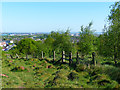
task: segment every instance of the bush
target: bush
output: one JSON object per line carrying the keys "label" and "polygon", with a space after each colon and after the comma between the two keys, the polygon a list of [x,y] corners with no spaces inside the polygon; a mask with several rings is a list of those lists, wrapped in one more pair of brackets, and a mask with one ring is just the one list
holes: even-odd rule
{"label": "bush", "polygon": [[92,66],[89,72],[90,75],[92,76],[100,74],[105,74],[109,76],[112,80],[116,80],[119,84],[120,82],[120,68],[115,67],[110,65],[102,65],[100,66]]}
{"label": "bush", "polygon": [[106,66],[104,70],[106,70],[103,72],[109,75],[111,79],[116,80],[120,85],[120,68],[119,68],[112,66]]}
{"label": "bush", "polygon": [[77,72],[84,71],[86,69],[86,65],[81,64],[77,64],[79,65],[76,65],[76,70]]}
{"label": "bush", "polygon": [[91,77],[92,83],[99,85],[97,86],[99,87],[112,88],[116,87],[117,84],[119,84],[115,81],[109,79],[111,78],[107,75],[103,74],[98,74],[96,75]]}
{"label": "bush", "polygon": [[94,80],[98,80],[107,79],[109,77],[107,75],[101,74],[97,74],[99,75],[92,76],[91,79]]}
{"label": "bush", "polygon": [[79,79],[79,77],[77,73],[75,72],[71,72],[68,76],[69,81],[70,80]]}

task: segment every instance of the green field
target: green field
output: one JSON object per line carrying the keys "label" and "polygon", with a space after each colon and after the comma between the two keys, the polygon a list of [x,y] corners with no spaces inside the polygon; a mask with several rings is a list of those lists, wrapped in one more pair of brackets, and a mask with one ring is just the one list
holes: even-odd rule
{"label": "green field", "polygon": [[[114,65],[114,61],[113,61],[108,58],[96,57],[97,63],[97,65],[96,66],[92,65],[91,64],[89,68],[86,64],[80,63],[82,64],[77,64],[77,66],[71,65],[70,67],[68,63],[63,64],[57,63],[59,64],[54,64],[50,61],[52,61],[52,58],[45,59],[41,60],[33,58],[27,60],[25,59],[12,59],[8,58],[5,56],[3,56],[2,63],[2,74],[8,75],[6,76],[2,76],[2,88],[120,88],[120,66],[116,67]],[[83,62],[86,60],[82,61]],[[21,68],[22,67],[24,68]]]}

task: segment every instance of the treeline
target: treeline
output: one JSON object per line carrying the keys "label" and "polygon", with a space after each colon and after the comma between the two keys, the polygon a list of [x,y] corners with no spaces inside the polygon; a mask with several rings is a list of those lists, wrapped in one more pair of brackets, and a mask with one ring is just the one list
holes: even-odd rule
{"label": "treeline", "polygon": [[100,35],[98,38],[98,45],[99,43],[98,47],[98,50],[99,54],[107,57],[108,56],[113,57],[116,65],[117,63],[117,61],[115,61],[120,59],[120,1],[118,2],[116,2],[113,6],[112,4],[110,15],[108,17],[109,22],[109,26],[107,27],[105,26],[104,30],[104,34]]}
{"label": "treeline", "polygon": [[64,50],[67,53],[72,52],[74,55],[77,51],[82,54],[81,55],[85,56],[84,55],[92,54],[90,53],[94,52],[99,55],[101,55],[107,57],[113,57],[116,65],[118,59],[119,60],[120,58],[120,2],[116,2],[111,8],[111,11],[109,17],[108,15],[109,26],[106,26],[104,29],[104,33],[99,36],[98,37],[93,34],[94,32],[91,27],[92,26],[92,22],[90,22],[88,26],[84,27],[85,26],[81,26],[79,40],[79,42],[76,42],[72,43],[71,40],[70,31],[69,29],[64,32],[59,31],[57,32],[52,31],[48,36],[43,42],[41,41],[35,41],[32,39],[28,38],[22,39],[18,44],[16,48],[15,46],[13,50],[11,50],[11,51],[13,55],[17,53],[18,55],[22,54],[26,55],[26,59],[28,55],[32,55],[32,56],[37,58],[41,57],[41,52],[43,51],[45,54],[45,56],[51,56],[53,53],[53,51],[56,51],[56,53],[60,53]]}

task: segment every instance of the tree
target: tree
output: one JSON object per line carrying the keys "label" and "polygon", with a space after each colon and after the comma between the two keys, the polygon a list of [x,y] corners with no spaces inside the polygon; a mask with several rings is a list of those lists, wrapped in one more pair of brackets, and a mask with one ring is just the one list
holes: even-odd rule
{"label": "tree", "polygon": [[93,44],[94,42],[94,37],[92,29],[91,31],[92,22],[90,22],[89,25],[84,28],[85,27],[81,26],[80,38],[78,44],[79,48],[78,49],[83,55],[87,54],[94,50]]}
{"label": "tree", "polygon": [[44,54],[46,57],[48,54],[48,49],[46,44],[41,41],[37,41],[35,45],[36,45],[37,49],[36,51],[36,55],[39,59],[40,58],[42,54],[42,50]]}
{"label": "tree", "polygon": [[44,43],[47,49],[47,55],[48,53],[50,57],[53,53],[53,46],[54,48],[53,44],[54,40],[49,34],[48,38],[44,41]]}
{"label": "tree", "polygon": [[120,1],[118,2],[116,2],[113,6],[112,4],[112,8],[109,16],[109,20],[110,24],[109,29],[107,32],[107,33],[109,36],[109,41],[110,39],[109,43],[111,44],[111,49],[112,47],[111,53],[113,53],[114,57],[115,65],[117,63],[116,59],[119,58],[120,58],[120,53],[119,55],[120,51]]}
{"label": "tree", "polygon": [[[104,28],[106,32],[104,32],[104,34],[100,36],[100,43],[101,41],[100,47],[102,48],[99,48],[99,51],[102,55],[107,56],[113,56],[115,63],[116,65],[117,63],[116,59],[117,59],[119,58],[120,60],[120,2],[117,2],[113,5],[112,5],[110,14],[108,18],[109,22],[109,24],[108,28]],[[104,51],[103,52],[101,51],[100,50],[100,49]]]}
{"label": "tree", "polygon": [[31,54],[33,55],[35,53],[36,49],[35,41],[33,39],[29,38],[24,38],[26,39],[22,39],[21,42],[20,40],[17,46],[18,49],[20,53],[22,53],[26,55],[26,59],[28,59],[28,55]]}
{"label": "tree", "polygon": [[57,32],[53,32],[52,30],[51,35],[51,36],[54,40],[53,45],[54,46],[53,49],[57,52],[62,52],[63,50],[68,54],[73,51],[73,46],[71,40],[71,38],[69,34],[70,34],[70,30],[68,29],[67,28],[66,32],[59,31]]}

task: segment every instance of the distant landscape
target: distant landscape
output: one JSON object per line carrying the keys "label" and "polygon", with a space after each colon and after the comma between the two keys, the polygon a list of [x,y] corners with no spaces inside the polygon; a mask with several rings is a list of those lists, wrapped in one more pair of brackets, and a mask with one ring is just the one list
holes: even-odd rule
{"label": "distant landscape", "polygon": [[0,54],[0,59],[2,66],[2,72],[0,72],[0,76],[2,77],[2,88],[58,88],[93,88],[100,88],[108,90],[112,88],[113,89],[120,89],[120,7],[120,1],[114,3],[110,10],[110,14],[107,19],[108,19],[109,25],[104,25],[104,29],[100,32],[96,31],[92,28],[94,22],[90,22],[86,25],[81,25],[80,30],[81,31],[76,32],[72,32],[70,28],[68,28],[65,30],[59,30],[48,32],[44,32],[44,30],[41,32],[6,32],[2,32],[1,35],[2,37],[0,43],[0,50],[2,51]]}

